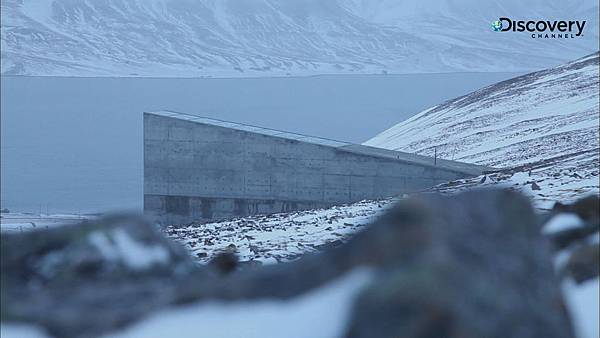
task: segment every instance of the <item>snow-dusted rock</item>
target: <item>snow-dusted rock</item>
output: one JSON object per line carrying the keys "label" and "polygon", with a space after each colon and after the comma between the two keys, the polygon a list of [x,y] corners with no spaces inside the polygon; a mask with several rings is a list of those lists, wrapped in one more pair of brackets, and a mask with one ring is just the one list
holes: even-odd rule
{"label": "snow-dusted rock", "polygon": [[77,224],[21,233],[3,233],[1,239],[1,266],[2,321],[24,321],[41,325],[54,337],[75,337],[80,335],[91,336],[130,321],[167,302],[172,297],[174,281],[181,275],[187,275],[195,266],[185,251],[165,238],[160,231],[141,219],[130,216],[111,216]]}
{"label": "snow-dusted rock", "polygon": [[[539,231],[538,219],[526,198],[511,191],[474,191],[451,196],[425,195],[398,203],[345,243],[318,253],[306,255],[292,262],[234,270],[227,274],[218,274],[210,267],[194,266],[152,228],[137,221],[89,224],[2,236],[2,321],[11,325],[4,333],[45,330],[48,335],[56,337],[163,337],[171,333],[184,337],[240,337],[280,338],[287,328],[311,336],[336,337],[491,337],[529,337],[566,338],[574,337],[561,298],[559,281],[554,272],[550,247]],[[18,326],[14,323],[32,324],[36,329]],[[145,257],[127,257],[131,254],[140,254]]]}

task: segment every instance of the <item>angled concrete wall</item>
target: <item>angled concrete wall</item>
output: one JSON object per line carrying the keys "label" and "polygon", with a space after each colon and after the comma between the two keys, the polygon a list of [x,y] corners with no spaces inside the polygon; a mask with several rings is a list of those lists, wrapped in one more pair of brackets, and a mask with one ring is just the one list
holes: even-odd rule
{"label": "angled concrete wall", "polygon": [[147,214],[155,216],[162,223],[204,222],[212,220],[259,214],[265,214],[313,208],[368,199],[382,198],[418,190],[451,180],[479,174],[483,168],[450,161],[438,161],[436,166],[430,158],[357,145],[343,144],[328,146],[206,123],[201,123],[159,113],[144,113],[144,209]]}

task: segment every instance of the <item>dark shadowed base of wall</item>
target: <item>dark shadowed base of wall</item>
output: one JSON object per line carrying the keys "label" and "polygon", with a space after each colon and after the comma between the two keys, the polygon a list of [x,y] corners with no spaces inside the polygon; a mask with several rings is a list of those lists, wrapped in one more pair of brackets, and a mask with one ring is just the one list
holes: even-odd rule
{"label": "dark shadowed base of wall", "polygon": [[217,198],[181,196],[153,195],[144,195],[144,209],[149,217],[162,225],[185,224],[192,222],[203,223],[252,215],[267,214],[304,210],[327,207],[332,205],[332,203],[309,201],[299,201],[264,199]]}

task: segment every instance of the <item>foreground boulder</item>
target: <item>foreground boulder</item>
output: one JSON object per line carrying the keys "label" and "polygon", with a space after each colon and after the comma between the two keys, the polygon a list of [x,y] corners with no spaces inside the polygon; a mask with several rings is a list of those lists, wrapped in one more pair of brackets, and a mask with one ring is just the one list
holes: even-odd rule
{"label": "foreground boulder", "polygon": [[182,276],[186,276],[195,268],[186,252],[163,236],[156,229],[140,218],[125,216],[115,216],[91,222],[19,234],[3,234],[1,241],[1,318],[3,322],[24,322],[40,324],[54,337],[93,336],[121,326],[138,318],[152,309],[168,304],[173,297],[175,282]]}
{"label": "foreground boulder", "polygon": [[566,204],[557,203],[552,210],[546,217],[550,219],[564,215],[575,215],[575,218],[571,217],[566,221],[560,222],[563,228],[556,231],[547,231],[546,235],[550,240],[555,250],[564,256],[568,257],[564,266],[559,266],[560,274],[566,277],[572,278],[576,283],[580,284],[598,277],[600,273],[600,244],[598,240],[600,231],[600,201],[598,196],[589,196],[579,200],[572,204]]}
{"label": "foreground boulder", "polygon": [[564,307],[557,278],[554,272],[549,241],[540,235],[539,222],[528,201],[517,193],[506,191],[477,191],[451,196],[426,195],[400,203],[348,242],[315,255],[307,255],[294,262],[233,270],[235,265],[230,256],[224,257],[207,267],[195,266],[182,250],[166,240],[149,225],[134,219],[114,219],[40,232],[2,236],[2,321],[36,324],[55,337],[92,337],[119,330],[157,310],[217,300],[226,302],[294,299],[326,285],[360,268],[368,268],[374,277],[359,292],[349,309],[350,317],[338,337],[472,338],[491,337],[534,338],[573,338],[570,322]]}

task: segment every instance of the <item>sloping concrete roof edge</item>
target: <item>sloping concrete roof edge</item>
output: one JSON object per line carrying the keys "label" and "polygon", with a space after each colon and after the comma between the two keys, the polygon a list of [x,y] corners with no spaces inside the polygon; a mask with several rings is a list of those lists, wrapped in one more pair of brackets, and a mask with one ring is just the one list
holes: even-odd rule
{"label": "sloping concrete roof edge", "polygon": [[272,137],[280,138],[302,142],[312,143],[317,145],[335,148],[341,151],[391,160],[410,164],[412,163],[423,166],[442,169],[473,176],[477,176],[489,171],[495,170],[495,168],[491,167],[443,159],[439,158],[435,159],[431,157],[410,153],[380,148],[320,137],[313,136],[269,128],[212,118],[192,114],[164,110],[160,111],[155,111],[143,112],[146,114],[178,119],[196,123],[239,130],[245,132],[259,134]]}

